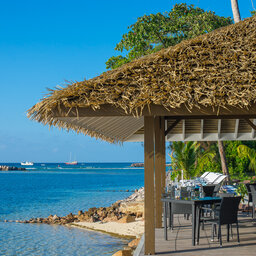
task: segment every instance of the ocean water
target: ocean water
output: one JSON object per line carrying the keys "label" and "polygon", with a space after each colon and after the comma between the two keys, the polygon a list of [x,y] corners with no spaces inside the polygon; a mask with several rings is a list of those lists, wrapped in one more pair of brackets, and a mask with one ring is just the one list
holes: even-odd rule
{"label": "ocean water", "polygon": [[[82,163],[75,166],[68,166],[64,164],[46,164],[40,163],[28,168],[28,171],[18,171],[6,172],[0,171],[0,255],[43,255],[47,256],[56,255],[89,255],[87,256],[111,255],[116,251],[122,248],[129,241],[97,232],[63,226],[42,224],[26,224],[11,222],[4,222],[4,220],[22,220],[29,219],[33,217],[47,217],[51,214],[61,216],[67,215],[71,212],[76,213],[80,210],[86,210],[92,207],[108,206],[118,200],[128,197],[133,192],[130,192],[143,186],[144,178],[144,172],[143,168],[136,168],[130,167],[130,163]],[[8,165],[20,167],[20,164],[8,164]]]}

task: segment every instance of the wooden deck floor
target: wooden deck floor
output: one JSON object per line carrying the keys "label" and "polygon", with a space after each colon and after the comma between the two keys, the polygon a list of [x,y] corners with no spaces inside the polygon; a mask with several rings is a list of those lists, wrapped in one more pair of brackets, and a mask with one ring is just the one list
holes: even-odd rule
{"label": "wooden deck floor", "polygon": [[[164,240],[164,233],[163,229],[156,229],[156,255],[167,256],[167,255],[176,256],[176,255],[183,256],[194,256],[198,255],[203,256],[209,256],[213,255],[216,256],[220,255],[222,256],[227,255],[236,256],[247,256],[256,255],[256,222],[250,218],[246,216],[240,216],[239,219],[240,223],[239,227],[240,235],[240,245],[237,241],[236,230],[235,226],[233,229],[233,238],[227,243],[226,236],[226,228],[224,225],[222,228],[223,247],[221,248],[219,247],[219,243],[216,238],[214,242],[211,241],[211,225],[205,225],[205,230],[201,230],[200,239],[199,245],[193,246],[191,239],[192,233],[190,221],[186,220],[180,215],[176,215],[174,222],[176,226],[173,231],[168,230],[168,241]],[[144,256],[144,249],[143,247],[139,255],[140,256]]]}

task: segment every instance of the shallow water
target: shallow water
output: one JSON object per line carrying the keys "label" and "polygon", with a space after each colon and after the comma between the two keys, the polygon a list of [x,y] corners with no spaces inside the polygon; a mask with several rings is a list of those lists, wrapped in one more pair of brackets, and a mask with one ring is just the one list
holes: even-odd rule
{"label": "shallow water", "polygon": [[129,168],[129,163],[115,164],[102,164],[85,164],[72,167],[68,167],[62,164],[37,164],[27,172],[0,172],[0,255],[93,255],[112,255],[114,251],[121,249],[127,240],[113,237],[108,235],[76,228],[71,228],[60,226],[41,224],[27,224],[2,222],[5,220],[22,220],[34,217],[46,217],[51,214],[61,216],[71,213],[76,213],[80,210],[86,210],[91,207],[108,206],[114,202],[129,196],[132,192],[123,192],[126,190],[133,190],[143,186],[143,168]]}

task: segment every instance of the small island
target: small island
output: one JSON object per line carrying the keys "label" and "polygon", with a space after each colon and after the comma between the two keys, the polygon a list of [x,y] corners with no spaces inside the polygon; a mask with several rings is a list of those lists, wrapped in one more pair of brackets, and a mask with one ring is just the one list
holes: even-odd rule
{"label": "small island", "polygon": [[134,163],[130,165],[132,166],[130,167],[144,167],[144,163]]}
{"label": "small island", "polygon": [[24,171],[27,169],[22,167],[8,166],[4,165],[0,165],[0,171]]}

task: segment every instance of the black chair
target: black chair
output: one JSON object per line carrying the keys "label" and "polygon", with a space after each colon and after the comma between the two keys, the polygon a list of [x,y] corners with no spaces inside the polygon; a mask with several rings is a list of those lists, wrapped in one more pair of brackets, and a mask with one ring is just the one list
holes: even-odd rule
{"label": "black chair", "polygon": [[[232,224],[236,224],[237,230],[237,238],[238,242],[240,242],[239,235],[239,230],[238,221],[237,217],[239,204],[241,200],[241,197],[223,197],[220,206],[218,210],[216,208],[214,216],[215,217],[211,220],[207,220],[209,221],[208,222],[212,223],[212,240],[214,240],[214,236],[216,232],[216,227],[218,224],[218,238],[220,242],[220,246],[222,246],[221,225],[227,225],[227,240],[229,243],[230,229]],[[197,242],[199,242],[200,232],[200,223],[202,220],[199,220],[197,234]]]}
{"label": "black chair", "polygon": [[250,192],[248,190],[248,196],[249,196],[248,205],[249,207],[249,202],[253,203],[252,204],[252,216],[253,220],[255,218],[255,214],[256,200],[256,185],[255,183],[253,184],[247,184],[245,185],[249,185],[247,189],[247,191],[249,188]]}
{"label": "black chair", "polygon": [[207,186],[203,186],[203,193],[204,197],[213,197],[214,195],[215,185],[205,185]]}
{"label": "black chair", "polygon": [[[202,187],[203,191],[203,196],[206,197],[213,197],[214,195],[215,185],[207,185]],[[209,213],[211,216],[212,210],[211,205],[204,205],[200,208],[202,209],[201,213],[203,217],[206,217]],[[203,231],[204,229],[204,224],[203,222],[202,229]]]}
{"label": "black chair", "polygon": [[[189,217],[192,213],[192,207],[191,205],[187,205],[176,203],[172,203],[171,206],[171,212],[168,208],[169,224],[169,226],[172,230],[174,226],[174,222],[173,220],[174,214],[183,214],[184,216],[184,218],[189,219]],[[183,198],[189,197],[190,192],[188,191],[186,187],[182,187],[181,189],[180,187],[180,196]],[[175,189],[176,188],[172,187],[169,192],[169,193],[164,194],[172,198],[176,197],[175,196]]]}

